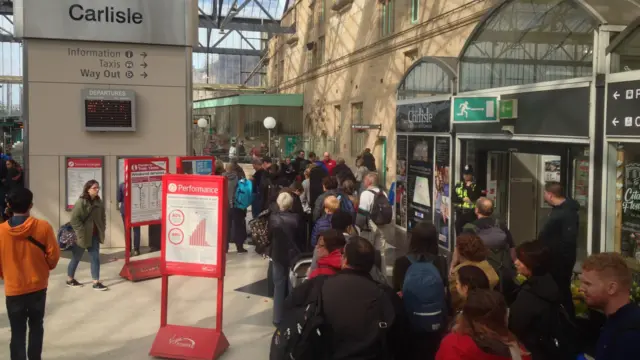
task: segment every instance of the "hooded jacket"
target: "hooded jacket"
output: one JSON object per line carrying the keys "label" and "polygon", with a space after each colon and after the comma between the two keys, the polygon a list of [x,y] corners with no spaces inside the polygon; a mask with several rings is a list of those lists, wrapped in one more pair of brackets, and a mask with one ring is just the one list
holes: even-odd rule
{"label": "hooded jacket", "polygon": [[[4,279],[5,296],[16,296],[31,293],[48,288],[49,271],[56,267],[60,257],[60,251],[52,227],[48,222],[31,217],[15,216],[6,222],[0,225],[0,277]],[[44,245],[46,252],[28,240],[28,236]]]}
{"label": "hooded jacket", "polygon": [[221,175],[227,178],[228,199],[231,207],[233,207],[235,200],[235,194],[237,185],[239,180],[240,180],[239,175],[232,171],[231,172],[227,171]]}
{"label": "hooded jacket", "polygon": [[509,328],[532,354],[534,360],[553,360],[545,354],[542,346],[539,340],[544,335],[549,333],[549,329],[553,326],[552,320],[557,312],[556,310],[560,303],[560,296],[558,287],[550,274],[539,276],[532,276],[522,285],[514,302],[511,306],[509,316]]}
{"label": "hooded jacket", "polygon": [[316,278],[314,277],[325,275],[329,276],[334,275],[340,271],[342,266],[342,253],[340,249],[332,251],[328,256],[323,257],[318,260],[317,268],[309,275],[309,279]]}
{"label": "hooded jacket", "polygon": [[[501,343],[478,343],[468,335],[454,332],[447,335],[441,343],[435,359],[438,360],[511,360],[512,358],[509,352],[509,348],[505,345]],[[521,354],[522,360],[531,360],[531,357],[525,353],[521,346]]]}
{"label": "hooded jacket", "polygon": [[550,249],[552,257],[552,275],[557,282],[560,279],[568,277],[570,279],[574,265],[576,261],[577,241],[579,222],[579,217],[578,212],[580,208],[579,203],[572,199],[567,198],[562,204],[553,207],[549,215],[547,220],[539,234],[538,238]]}

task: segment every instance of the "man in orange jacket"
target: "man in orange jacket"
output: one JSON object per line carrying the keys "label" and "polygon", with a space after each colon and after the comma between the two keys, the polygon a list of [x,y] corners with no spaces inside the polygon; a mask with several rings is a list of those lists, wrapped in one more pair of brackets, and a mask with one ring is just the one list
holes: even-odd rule
{"label": "man in orange jacket", "polygon": [[[60,252],[52,226],[48,222],[31,217],[29,213],[32,207],[33,195],[31,191],[25,188],[18,188],[11,191],[7,197],[7,203],[13,214],[11,218],[0,226],[0,278],[4,278],[7,311],[11,329],[10,351],[12,360],[28,359],[41,359],[44,331],[43,324],[47,289],[50,270],[55,269],[60,257]],[[29,326],[29,342],[27,352],[26,347],[27,322]]]}

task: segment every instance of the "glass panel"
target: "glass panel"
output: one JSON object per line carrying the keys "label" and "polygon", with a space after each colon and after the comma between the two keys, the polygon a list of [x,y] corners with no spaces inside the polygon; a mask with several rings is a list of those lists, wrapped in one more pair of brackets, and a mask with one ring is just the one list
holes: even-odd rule
{"label": "glass panel", "polygon": [[[607,222],[613,221],[613,235],[605,238],[607,242],[606,247],[608,251],[620,252],[624,256],[629,259],[629,263],[636,271],[640,271],[640,144],[624,143],[610,149],[614,155],[609,158],[610,168],[616,167],[616,176],[615,181],[609,181],[608,185],[615,193],[615,207],[608,207]],[[607,224],[610,229],[612,224]]]}
{"label": "glass panel", "polygon": [[405,77],[398,89],[398,99],[405,99],[444,93],[448,94],[451,93],[451,81],[449,75],[437,65],[433,63],[423,61],[413,68]]}
{"label": "glass panel", "polygon": [[625,39],[624,39],[622,43],[616,48],[612,57],[611,66],[611,72],[613,73],[631,71],[640,69],[640,28],[638,28]]}
{"label": "glass panel", "polygon": [[468,91],[573,78],[590,75],[592,65],[593,31],[598,24],[594,17],[573,1],[569,0],[516,0],[503,6],[486,21],[467,46],[461,59],[460,74],[460,91]]}
{"label": "glass panel", "polygon": [[571,157],[568,162],[571,164],[570,187],[569,196],[580,204],[579,217],[579,229],[577,243],[577,257],[578,261],[584,260],[587,256],[588,252],[587,246],[588,236],[588,226],[589,180],[590,163],[588,153],[588,147],[577,146],[570,149]]}

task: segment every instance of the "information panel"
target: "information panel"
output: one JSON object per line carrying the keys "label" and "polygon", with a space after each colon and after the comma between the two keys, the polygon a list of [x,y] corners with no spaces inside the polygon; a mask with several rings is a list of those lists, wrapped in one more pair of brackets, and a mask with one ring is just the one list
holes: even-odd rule
{"label": "information panel", "polygon": [[[97,180],[102,186],[103,180],[103,175],[104,159],[101,157],[66,157],[65,161],[66,165],[66,206],[67,210],[73,209],[75,202],[81,196],[85,183],[91,180]],[[99,196],[102,196],[102,189],[100,189]]]}
{"label": "information panel", "polygon": [[163,191],[164,195],[162,221],[164,240],[162,247],[162,273],[169,275],[185,275],[209,277],[219,277],[223,275],[224,263],[222,255],[226,213],[226,185],[225,178],[220,176],[205,177],[194,175],[166,175],[163,181]]}
{"label": "information panel", "polygon": [[215,157],[209,156],[193,156],[189,157],[176,157],[176,168],[178,174],[184,174],[207,175],[213,175],[214,171]]}
{"label": "information panel", "polygon": [[84,119],[83,126],[86,131],[136,131],[135,112],[135,92],[131,90],[103,89],[82,89],[82,99],[84,106]]}
{"label": "information panel", "polygon": [[130,226],[140,226],[160,223],[162,216],[162,176],[168,173],[169,164],[167,158],[136,158],[132,159],[125,159],[125,200],[130,216]]}

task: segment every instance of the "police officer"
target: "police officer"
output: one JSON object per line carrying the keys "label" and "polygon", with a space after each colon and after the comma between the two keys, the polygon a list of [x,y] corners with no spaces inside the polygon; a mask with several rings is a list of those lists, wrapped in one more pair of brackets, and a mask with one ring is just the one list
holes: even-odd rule
{"label": "police officer", "polygon": [[462,233],[464,225],[476,220],[475,209],[475,203],[481,196],[481,192],[478,186],[473,180],[473,169],[470,165],[466,165],[463,170],[463,181],[456,184],[452,202],[454,205],[456,216],[455,224],[456,236]]}

